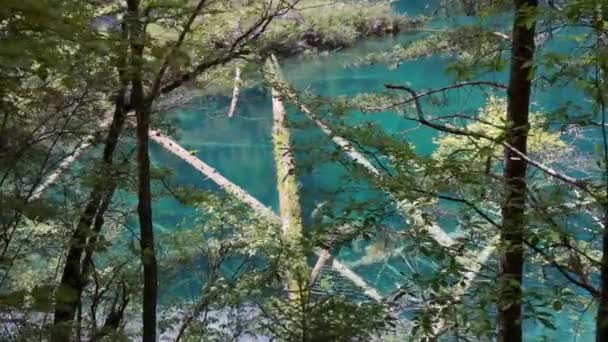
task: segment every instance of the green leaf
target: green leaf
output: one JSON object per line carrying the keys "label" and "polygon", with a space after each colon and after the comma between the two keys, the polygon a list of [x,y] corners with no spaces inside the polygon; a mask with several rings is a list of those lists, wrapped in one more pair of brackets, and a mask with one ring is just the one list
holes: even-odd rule
{"label": "green leaf", "polygon": [[543,317],[537,317],[537,320],[546,327],[552,330],[556,330],[557,329],[556,327],[550,319]]}
{"label": "green leaf", "polygon": [[46,285],[48,286],[37,286],[32,290],[31,295],[33,299],[33,309],[36,311],[49,312],[53,309],[51,297],[53,292],[53,287]]}
{"label": "green leaf", "polygon": [[0,306],[7,306],[13,308],[18,308],[22,306],[26,295],[28,291],[20,290],[22,291],[17,291],[2,295],[0,298]]}
{"label": "green leaf", "polygon": [[73,302],[78,300],[78,295],[79,295],[78,291],[70,286],[60,286],[57,290],[55,294],[57,300],[63,302]]}

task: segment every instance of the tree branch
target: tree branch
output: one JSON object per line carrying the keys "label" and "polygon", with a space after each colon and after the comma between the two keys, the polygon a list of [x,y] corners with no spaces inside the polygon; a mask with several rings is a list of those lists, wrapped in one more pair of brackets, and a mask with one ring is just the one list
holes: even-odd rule
{"label": "tree branch", "polygon": [[175,55],[178,51],[182,44],[186,36],[190,30],[193,23],[196,18],[201,12],[203,7],[207,0],[199,0],[198,4],[184,25],[178,39],[168,55],[165,58],[162,65],[159,70],[153,82],[153,86],[149,95],[148,101],[154,100],[158,94],[160,87],[161,81],[169,65],[170,61]]}
{"label": "tree branch", "polygon": [[398,85],[393,85],[385,84],[386,88],[406,91],[413,97],[409,100],[414,102],[417,116],[416,120],[422,124],[446,133],[463,136],[473,137],[479,139],[485,139],[497,143],[513,152],[530,164],[543,172],[572,186],[580,189],[592,195],[593,193],[586,183],[581,180],[574,178],[559,172],[539,162],[532,159],[508,143],[479,132],[473,132],[468,130],[446,125],[442,125],[431,121],[425,117],[420,101],[421,96],[412,88],[408,86]]}

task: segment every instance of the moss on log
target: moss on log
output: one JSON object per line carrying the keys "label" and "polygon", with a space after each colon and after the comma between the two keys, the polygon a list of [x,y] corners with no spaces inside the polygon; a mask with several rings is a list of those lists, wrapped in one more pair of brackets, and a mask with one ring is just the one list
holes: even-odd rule
{"label": "moss on log", "polygon": [[287,115],[278,91],[273,88],[272,93],[273,123],[273,136],[274,152],[277,174],[277,187],[279,198],[280,215],[284,239],[290,250],[289,270],[287,275],[288,289],[291,298],[298,298],[304,294],[308,285],[308,277],[309,273],[304,250],[302,212],[299,200],[299,193],[295,160],[294,154],[291,145],[291,135],[287,123]]}

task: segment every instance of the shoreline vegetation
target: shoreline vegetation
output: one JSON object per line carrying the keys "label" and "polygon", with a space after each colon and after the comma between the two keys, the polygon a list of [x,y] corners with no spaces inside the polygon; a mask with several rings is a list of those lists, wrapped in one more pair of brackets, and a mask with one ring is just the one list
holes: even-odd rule
{"label": "shoreline vegetation", "polygon": [[265,48],[280,57],[314,56],[319,53],[351,47],[362,39],[374,36],[390,35],[412,29],[419,28],[424,24],[424,18],[410,18],[405,15],[397,13],[388,2],[359,2],[355,3],[343,1],[331,2],[320,0],[318,4],[309,4],[305,7],[293,9],[285,14],[278,20],[272,23],[265,35]]}
{"label": "shoreline vegetation", "polygon": [[[312,58],[329,54],[330,52],[352,47],[365,38],[389,36],[410,30],[420,30],[426,21],[424,17],[409,17],[396,11],[389,2],[367,1],[357,2],[320,0],[316,2],[307,2],[306,6],[294,8],[270,24],[260,41],[260,50],[269,55],[274,55],[282,59],[291,58]],[[259,65],[251,62],[249,66],[235,62],[211,69],[199,77],[196,84],[162,98],[156,109],[157,112],[162,112],[186,105],[199,96],[228,96],[232,93],[234,102],[235,68],[239,68],[239,92],[257,86],[262,78],[259,74]],[[233,116],[236,110],[227,108],[227,112]]]}

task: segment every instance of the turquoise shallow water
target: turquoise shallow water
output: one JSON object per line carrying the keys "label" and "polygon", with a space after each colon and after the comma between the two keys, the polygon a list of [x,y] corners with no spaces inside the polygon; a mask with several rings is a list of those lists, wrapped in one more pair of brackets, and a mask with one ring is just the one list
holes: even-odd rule
{"label": "turquoise shallow water", "polygon": [[[229,179],[272,208],[277,209],[276,179],[271,142],[271,107],[269,93],[262,89],[248,89],[242,94],[235,117],[228,119],[226,115],[229,97],[199,99],[187,107],[169,114],[178,129],[178,141]],[[390,69],[382,65],[366,66],[355,68],[348,66],[367,52],[379,51],[411,38],[405,35],[386,39],[365,41],[354,48],[313,59],[296,59],[282,62],[284,74],[291,83],[300,89],[306,88],[326,97],[351,96],[367,92],[382,91],[385,83],[407,83],[418,89],[438,87],[450,84],[454,80],[442,72],[447,63],[445,59],[433,57],[403,64],[397,69]],[[309,221],[313,208],[333,190],[341,190],[346,184],[343,179],[344,169],[338,163],[328,162],[320,165],[311,172],[304,172],[300,178],[305,218]],[[386,264],[354,266],[354,270],[385,294],[395,290],[404,279],[396,272],[408,270],[403,263],[392,260]],[[192,185],[205,189],[218,189],[189,166],[156,146],[152,146],[152,153],[155,164],[175,169],[175,184]],[[155,203],[155,225],[158,230],[170,230],[183,225],[184,220],[194,215],[194,211],[181,205],[177,201],[167,198]],[[532,321],[526,321],[526,335],[529,340],[536,340],[546,336],[551,340],[572,340],[576,321],[563,315],[556,320],[557,331],[551,331]],[[367,116],[356,116],[355,122],[369,120],[381,125],[387,132],[396,133],[408,130],[416,126],[393,113],[388,112]],[[479,92],[460,92],[452,98],[448,107],[435,110],[448,112],[455,109],[474,113],[484,102],[484,95]],[[559,88],[535,93],[536,107],[548,109],[557,108],[562,102],[575,97],[569,88]],[[421,127],[402,136],[415,144],[417,151],[430,154],[434,148],[432,141],[438,134],[432,130]],[[331,144],[313,126],[306,129],[294,130],[295,140],[303,145],[316,138],[325,151],[331,151]],[[341,249],[338,257],[348,263],[355,265],[362,255],[364,245],[350,245]],[[409,13],[419,13],[434,1],[403,1],[396,3],[396,8]],[[382,196],[364,184],[358,184],[341,195],[367,197]],[[590,330],[593,313],[588,313],[583,317],[581,329]],[[490,75],[483,79],[504,81],[505,74]],[[196,287],[191,283],[177,286],[183,292]],[[578,338],[578,342],[592,340],[590,334]],[[308,154],[299,153],[300,160],[306,160]],[[392,222],[399,225],[399,219]]]}

